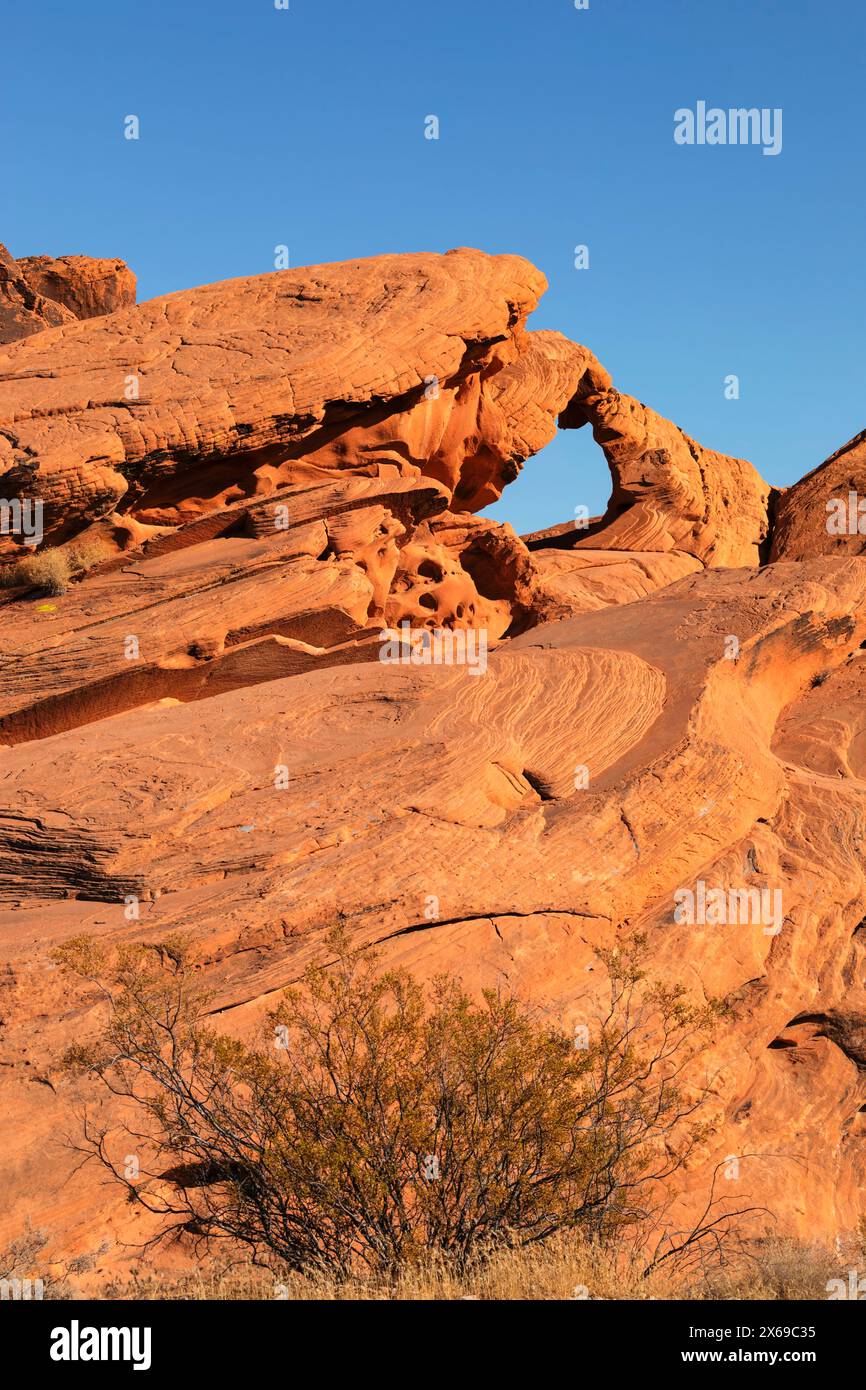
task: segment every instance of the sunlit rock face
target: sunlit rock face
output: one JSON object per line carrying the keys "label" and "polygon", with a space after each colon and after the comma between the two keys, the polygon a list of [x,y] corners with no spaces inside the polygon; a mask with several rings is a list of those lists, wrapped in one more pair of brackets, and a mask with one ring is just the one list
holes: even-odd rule
{"label": "sunlit rock face", "polygon": [[862,431],[792,487],[782,492],[776,505],[770,558],[799,560],[820,555],[859,555],[866,552],[866,431]]}
{"label": "sunlit rock face", "polygon": [[0,245],[0,345],[30,336],[47,328],[107,314],[135,303],[137,277],[123,261],[79,256],[50,257],[36,256],[15,260],[4,246]]}
{"label": "sunlit rock face", "polygon": [[[685,1211],[702,1205],[716,1164],[739,1154],[738,1204],[768,1207],[782,1230],[833,1237],[858,1226],[866,1177],[866,876],[865,564],[857,538],[830,539],[827,501],[859,490],[862,436],[781,496],[748,463],[708,449],[617,388],[587,348],[525,325],[546,283],[522,258],[461,250],[443,255],[391,256],[223,282],[131,307],[121,270],[111,291],[96,273],[49,301],[66,270],[38,263],[43,291],[7,266],[8,314],[47,316],[0,352],[0,499],[42,504],[43,536],[28,547],[8,505],[0,540],[0,940],[4,1051],[0,1103],[19,1144],[0,1154],[1,1239],[44,1226],[56,1259],[106,1246],[91,1280],[121,1265],[124,1242],[149,1236],[148,1219],[55,1142],[96,1095],[58,1070],[62,1049],[99,1031],[99,996],[54,968],[52,949],[81,933],[109,942],[186,937],[218,1028],[246,1035],[340,922],[352,941],[428,978],[450,970],[472,990],[507,983],[570,1028],[598,1013],[607,981],[596,951],[646,937],[649,972],[728,1005],[687,1083],[712,1080],[709,1125],[674,1195]],[[606,514],[523,537],[479,514],[551,438],[557,426],[590,427],[613,476]],[[66,573],[49,594],[38,564]],[[98,303],[101,317],[71,318]]]}

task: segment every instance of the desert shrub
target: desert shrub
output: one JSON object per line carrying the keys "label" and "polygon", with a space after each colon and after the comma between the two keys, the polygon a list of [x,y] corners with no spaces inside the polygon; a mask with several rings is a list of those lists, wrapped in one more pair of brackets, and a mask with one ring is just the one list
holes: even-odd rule
{"label": "desert shrub", "polygon": [[61,549],[45,551],[37,555],[20,560],[4,568],[0,574],[0,584],[4,587],[37,587],[53,597],[66,593],[70,576],[72,571],[68,557]]}
{"label": "desert shrub", "polygon": [[37,587],[53,597],[66,593],[71,578],[82,574],[113,555],[115,550],[106,539],[97,535],[85,535],[65,546],[49,549],[9,564],[0,570],[0,587]]}
{"label": "desert shrub", "polygon": [[[683,1165],[702,1134],[696,1116],[704,1097],[681,1089],[682,1070],[715,1011],[688,1006],[681,989],[650,983],[636,965],[609,954],[610,1006],[592,1027],[587,1047],[511,995],[489,991],[475,1001],[452,978],[439,978],[428,992],[404,969],[379,973],[374,960],[334,942],[335,959],[310,967],[301,987],[286,992],[251,1045],[213,1032],[177,942],[156,949],[128,944],[109,962],[89,939],[78,939],[57,952],[58,960],[101,987],[107,1006],[106,1030],[96,1045],[71,1048],[65,1065],[98,1078],[138,1117],[119,1138],[84,1114],[82,1150],[102,1162],[133,1200],[163,1217],[162,1233],[183,1229],[203,1239],[226,1237],[284,1268],[347,1277],[361,1269],[391,1272],[439,1254],[457,1268],[504,1247],[529,1247],[571,1229],[598,1245],[641,1232],[656,1210],[667,1179]],[[657,1244],[642,1260],[646,1272],[719,1241],[728,1218],[710,1202],[699,1226]],[[126,1163],[132,1142],[141,1166],[132,1177]]]}

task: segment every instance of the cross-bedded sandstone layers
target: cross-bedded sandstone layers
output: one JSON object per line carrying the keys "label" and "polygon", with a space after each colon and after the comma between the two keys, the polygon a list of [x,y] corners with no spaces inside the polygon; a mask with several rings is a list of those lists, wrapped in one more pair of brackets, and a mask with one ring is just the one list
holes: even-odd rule
{"label": "cross-bedded sandstone layers", "polygon": [[[755,562],[767,531],[767,489],[749,464],[704,450],[675,426],[612,388],[610,376],[587,349],[552,331],[527,332],[523,324],[547,282],[521,258],[463,250],[440,256],[393,256],[231,281],[166,297],[60,335],[16,345],[0,362],[0,485],[7,495],[42,499],[50,544],[95,525],[122,547],[233,506],[343,476],[433,478],[447,492],[458,523],[435,537],[425,534],[403,556],[387,613],[428,626],[487,626],[494,638],[540,620],[641,596],[703,565]],[[475,527],[471,545],[462,544],[470,514],[495,499],[528,457],[550,442],[557,418],[568,427],[590,422],[612,469],[614,488],[607,516],[589,529],[533,545],[534,555],[494,523]],[[13,553],[21,544],[0,537],[0,552]],[[484,558],[493,545],[502,564]]]}
{"label": "cross-bedded sandstone layers", "polygon": [[[99,998],[52,967],[52,947],[84,932],[106,940],[187,938],[217,1026],[243,1034],[304,967],[334,925],[428,978],[445,968],[476,989],[506,980],[568,1026],[596,1019],[606,984],[595,950],[647,936],[650,972],[729,1005],[692,1081],[711,1084],[710,1127],[679,1194],[687,1209],[703,1202],[716,1164],[740,1156],[736,1205],[765,1204],[784,1228],[833,1237],[857,1226],[866,1174],[865,921],[866,737],[862,715],[866,559],[822,554],[764,566],[774,499],[749,464],[703,449],[669,422],[617,391],[587,348],[523,327],[544,278],[520,259],[461,251],[444,256],[388,257],[207,287],[43,333],[0,354],[6,496],[16,478],[49,503],[50,541],[102,538],[117,552],[53,599],[20,587],[0,602],[0,942],[3,951],[0,1104],[20,1142],[2,1156],[3,1237],[42,1225],[58,1256],[109,1245],[108,1265],[125,1258],[119,1242],[152,1234],[143,1216],[73,1161],[58,1139],[97,1095],[57,1070],[63,1047],[98,1030]],[[606,517],[521,540],[509,528],[474,515],[550,437],[557,414],[567,426],[590,422],[614,475]],[[489,636],[485,666],[424,664],[408,647],[383,664],[381,630],[402,624]],[[733,893],[746,915],[684,921],[675,910],[682,894]],[[137,380],[140,396],[123,397],[125,373]]]}
{"label": "cross-bedded sandstone layers", "polygon": [[281,492],[279,501],[229,507],[152,541],[72,587],[61,603],[8,602],[0,606],[0,743],[36,739],[163,698],[198,700],[237,686],[257,684],[332,661],[374,660],[400,552],[419,524],[447,507],[447,493],[428,479],[353,479]]}
{"label": "cross-bedded sandstone layers", "polygon": [[533,554],[538,580],[552,598],[574,613],[635,600],[702,568],[755,565],[763,560],[769,543],[773,492],[749,462],[704,448],[676,425],[629,396],[610,387],[573,398],[559,420],[564,429],[590,425],[610,467],[612,482],[611,498],[603,517],[558,525],[524,538]]}
{"label": "cross-bedded sandstone layers", "polygon": [[462,250],[440,255],[394,256],[259,276],[186,291],[8,347],[0,357],[0,486],[7,494],[41,498],[50,534],[66,535],[96,518],[120,511],[146,524],[176,524],[233,501],[346,470],[378,476],[386,467],[405,477],[423,473],[445,483],[458,510],[473,510],[496,498],[526,457],[553,436],[555,417],[572,398],[609,380],[590,353],[556,334],[526,335],[523,324],[547,284],[539,271],[519,258]]}
{"label": "cross-bedded sandstone layers", "polygon": [[[526,537],[538,579],[552,600],[567,612],[577,613],[637,600],[703,567],[697,559],[683,552],[630,551],[600,548],[579,541],[570,549],[553,544],[536,547],[532,537]],[[573,538],[576,534],[569,529],[564,535]]]}
{"label": "cross-bedded sandstone layers", "polygon": [[[219,1026],[241,1031],[299,974],[334,922],[425,976],[452,969],[473,988],[506,980],[570,1026],[596,1017],[605,977],[593,951],[647,934],[652,971],[727,1002],[730,1011],[700,1062],[700,1077],[712,1080],[711,1130],[687,1178],[686,1199],[701,1200],[716,1162],[742,1155],[738,1201],[767,1205],[786,1228],[829,1234],[851,1231],[859,1221],[866,1168],[866,1066],[863,1062],[866,787],[862,777],[861,680],[866,561],[821,559],[754,570],[700,572],[646,599],[539,627],[490,653],[487,672],[370,662],[322,666],[252,687],[241,684],[193,704],[172,698],[2,749],[0,920],[6,954],[3,1107],[39,1161],[7,1153],[8,1230],[28,1214],[69,1249],[95,1245],[92,1231],[145,1234],[140,1219],[90,1176],[68,1183],[68,1156],[48,1141],[92,1095],[55,1069],[64,1041],[89,1038],[99,1023],[99,998],[85,987],[71,988],[49,964],[52,946],[84,931],[114,942],[135,935],[153,942],[180,933],[190,941]],[[782,892],[779,920],[677,921],[677,894],[701,884],[738,892]],[[134,925],[124,915],[130,893],[142,904]]]}
{"label": "cross-bedded sandstone layers", "polygon": [[615,390],[607,390],[572,403],[561,423],[567,427],[587,421],[609,464],[613,483],[612,495],[595,540],[606,550],[682,552],[711,567],[758,565],[769,532],[768,509],[769,488],[750,463],[704,448],[672,423],[638,401]]}

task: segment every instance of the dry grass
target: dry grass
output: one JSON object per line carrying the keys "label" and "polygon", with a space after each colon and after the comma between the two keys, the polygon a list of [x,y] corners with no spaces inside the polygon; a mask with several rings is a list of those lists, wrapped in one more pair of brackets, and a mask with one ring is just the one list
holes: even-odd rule
{"label": "dry grass", "polygon": [[736,1299],[757,1300],[810,1300],[827,1299],[827,1281],[845,1277],[851,1267],[866,1269],[866,1249],[857,1243],[839,1253],[819,1244],[778,1238],[763,1242],[753,1258],[740,1267],[734,1265],[711,1276],[708,1282],[708,1296],[726,1300]]}
{"label": "dry grass", "polygon": [[35,587],[52,596],[59,596],[66,592],[71,572],[69,560],[62,550],[49,550],[40,554],[20,560],[4,568],[0,574],[0,586],[8,588],[24,587],[29,588]]}
{"label": "dry grass", "polygon": [[[70,1282],[70,1277],[88,1273],[98,1258],[106,1252],[105,1244],[92,1254],[71,1259],[61,1266],[56,1264],[47,1265],[45,1252],[50,1240],[45,1231],[28,1226],[22,1235],[0,1251],[0,1280],[3,1284],[19,1282],[29,1284],[31,1290],[23,1296],[29,1299],[62,1300],[78,1297],[75,1285]],[[0,1295],[4,1302],[23,1295],[5,1289]],[[40,1286],[37,1293],[34,1286]]]}
{"label": "dry grass", "polygon": [[87,535],[65,546],[50,549],[15,562],[0,570],[0,588],[34,587],[51,596],[60,596],[67,591],[70,580],[83,574],[115,553],[111,545],[103,538]]}
{"label": "dry grass", "polygon": [[725,1267],[681,1281],[660,1271],[643,1279],[638,1263],[590,1245],[574,1234],[554,1237],[544,1245],[500,1253],[459,1273],[442,1258],[409,1268],[391,1279],[368,1277],[337,1281],[325,1276],[278,1275],[243,1264],[184,1276],[138,1271],[128,1281],[112,1283],[99,1296],[111,1299],[350,1301],[413,1301],[468,1300],[491,1301],[631,1300],[827,1300],[829,1279],[845,1278],[850,1267],[864,1267],[862,1248],[840,1255],[822,1247],[792,1240],[764,1239]]}

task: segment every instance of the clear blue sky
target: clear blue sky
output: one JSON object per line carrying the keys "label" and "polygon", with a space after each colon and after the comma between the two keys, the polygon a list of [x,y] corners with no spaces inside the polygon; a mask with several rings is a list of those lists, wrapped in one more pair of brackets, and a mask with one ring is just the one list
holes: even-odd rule
{"label": "clear blue sky", "polygon": [[[772,483],[792,482],[865,425],[866,9],[861,0],[593,0],[584,12],[568,0],[293,0],[287,13],[266,0],[16,1],[3,13],[3,239],[17,256],[45,252],[124,256],[138,273],[141,299],[212,280],[272,270],[275,244],[286,243],[294,266],[379,253],[469,245],[524,254],[544,270],[551,284],[532,325],[557,328],[594,349],[621,387],[671,417],[706,445],[750,458]],[[561,435],[508,490],[493,512],[522,531],[568,518],[579,502],[601,511],[607,496],[607,469],[586,431]],[[783,108],[783,151],[773,159],[754,147],[678,147],[673,141],[674,111],[702,100],[711,105]],[[572,268],[577,243],[590,246],[590,270]],[[140,141],[123,139],[123,119],[140,117]],[[441,139],[423,139],[424,117],[439,116]],[[739,375],[741,399],[725,400],[724,378]]]}

